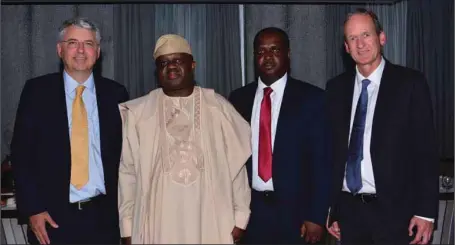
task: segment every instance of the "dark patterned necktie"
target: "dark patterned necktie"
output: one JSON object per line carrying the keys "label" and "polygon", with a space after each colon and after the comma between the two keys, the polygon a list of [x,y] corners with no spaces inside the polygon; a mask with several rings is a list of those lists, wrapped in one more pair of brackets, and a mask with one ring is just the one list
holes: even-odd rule
{"label": "dark patterned necktie", "polygon": [[363,159],[363,143],[368,103],[368,93],[367,88],[371,81],[365,78],[362,82],[362,88],[360,96],[357,105],[353,124],[351,133],[348,153],[348,157],[346,171],[346,178],[347,186],[352,194],[356,194],[362,188],[361,169],[361,162]]}

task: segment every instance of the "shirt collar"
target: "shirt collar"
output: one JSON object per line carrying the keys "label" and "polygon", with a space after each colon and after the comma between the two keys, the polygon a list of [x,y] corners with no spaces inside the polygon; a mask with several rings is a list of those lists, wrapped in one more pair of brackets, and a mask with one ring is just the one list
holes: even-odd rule
{"label": "shirt collar", "polygon": [[[270,87],[273,91],[277,93],[281,93],[284,92],[284,89],[287,82],[287,74],[286,72],[283,76],[273,83]],[[258,80],[258,88],[257,90],[262,92],[264,88],[268,87],[268,86],[264,84],[259,75]]]}
{"label": "shirt collar", "polygon": [[65,90],[65,92],[69,95],[73,95],[76,88],[80,85],[82,85],[86,87],[86,91],[87,90],[92,93],[96,92],[95,91],[94,81],[93,72],[88,78],[88,79],[81,84],[75,80],[65,71],[63,73],[64,78]]}
{"label": "shirt collar", "polygon": [[381,61],[379,65],[368,77],[364,77],[359,71],[357,65],[356,68],[356,81],[360,84],[362,80],[367,79],[371,81],[371,83],[372,83],[378,86],[380,85],[380,79],[381,81],[383,71],[385,66],[385,60],[381,55]]}

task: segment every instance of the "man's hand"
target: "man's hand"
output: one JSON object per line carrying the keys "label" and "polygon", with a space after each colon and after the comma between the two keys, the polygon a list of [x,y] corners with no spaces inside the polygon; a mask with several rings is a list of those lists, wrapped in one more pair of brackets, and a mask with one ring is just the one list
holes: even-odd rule
{"label": "man's hand", "polygon": [[308,243],[315,243],[319,241],[320,241],[321,238],[323,233],[323,227],[320,226],[320,225],[313,223],[309,221],[304,221],[304,223],[301,227],[301,237],[305,237],[305,241]]}
{"label": "man's hand", "polygon": [[127,245],[131,245],[132,244],[131,241],[131,237],[126,237],[121,239],[121,243]]}
{"label": "man's hand", "polygon": [[417,217],[413,217],[410,222],[408,229],[409,232],[409,236],[413,236],[413,228],[417,226],[417,232],[415,238],[410,244],[428,244],[429,241],[432,235],[433,230],[434,226],[432,222]]}
{"label": "man's hand", "polygon": [[50,244],[50,240],[47,233],[46,226],[46,222],[50,224],[53,228],[58,228],[58,226],[55,222],[51,217],[48,212],[43,212],[38,214],[34,215],[29,218],[31,230],[32,230],[40,243],[41,244]]}
{"label": "man's hand", "polygon": [[237,227],[233,227],[235,228],[233,229],[231,234],[232,234],[233,239],[234,243],[238,243],[240,240],[244,232],[244,230]]}
{"label": "man's hand", "polygon": [[334,237],[339,241],[340,241],[341,237],[340,229],[337,221],[333,222],[329,228],[329,219],[330,215],[328,215],[326,222],[326,228],[330,234]]}

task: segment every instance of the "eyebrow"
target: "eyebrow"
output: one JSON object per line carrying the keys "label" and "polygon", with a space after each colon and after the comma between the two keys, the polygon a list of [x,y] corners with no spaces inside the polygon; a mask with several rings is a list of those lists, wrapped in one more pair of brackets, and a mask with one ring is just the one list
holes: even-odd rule
{"label": "eyebrow", "polygon": [[95,42],[95,41],[90,39],[86,40],[80,40],[73,38],[71,38],[64,41],[75,41],[90,42]]}
{"label": "eyebrow", "polygon": [[276,47],[281,46],[274,43],[272,44],[270,44],[266,45],[268,44],[259,45],[259,48],[272,47]]}

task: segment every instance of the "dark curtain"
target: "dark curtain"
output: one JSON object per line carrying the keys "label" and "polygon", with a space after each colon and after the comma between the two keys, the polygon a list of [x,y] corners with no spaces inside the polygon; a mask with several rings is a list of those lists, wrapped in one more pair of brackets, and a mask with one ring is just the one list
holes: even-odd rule
{"label": "dark curtain", "polygon": [[222,95],[227,96],[231,90],[242,85],[241,71],[240,52],[239,5],[217,4],[123,4],[114,6],[114,28],[115,78],[126,85],[132,98],[141,96],[158,86],[156,78],[153,54],[155,42],[161,35],[171,33],[182,35],[187,39],[191,46],[196,65],[195,77],[197,84],[203,87],[212,88]]}
{"label": "dark curtain", "polygon": [[7,5],[1,7],[1,131],[1,157],[9,153],[9,144],[12,136],[14,123],[19,97],[26,80],[38,76],[59,71],[60,67],[60,61],[57,55],[56,47],[58,35],[58,28],[64,20],[77,16],[88,17],[97,23],[101,30],[101,52],[102,60],[97,64],[98,72],[109,78],[114,78],[114,69],[113,40],[112,36],[113,30],[113,5],[77,5],[66,4],[62,5]]}
{"label": "dark curtain", "polygon": [[9,148],[19,96],[26,80],[37,76],[59,71],[61,66],[56,50],[58,28],[64,20],[77,16],[88,17],[98,24],[101,30],[101,58],[97,65],[96,71],[125,85],[133,99],[144,94],[157,87],[153,54],[155,42],[162,34],[173,33],[183,35],[191,44],[196,62],[196,81],[200,86],[212,88],[226,97],[232,89],[242,86],[240,51],[239,5],[199,4],[92,4],[83,5],[65,4],[63,5],[9,5],[1,7],[2,36],[1,53],[1,109],[1,157],[9,153]]}
{"label": "dark curtain", "polygon": [[326,57],[327,55],[326,64],[328,77],[333,77],[349,69],[354,69],[355,64],[350,56],[346,53],[344,45],[344,31],[343,24],[347,14],[355,8],[355,6],[348,5],[334,4],[330,4],[325,7],[325,17],[328,23],[326,30],[326,37],[328,37],[325,42],[326,46]]}
{"label": "dark curtain", "polygon": [[407,66],[414,68],[423,72],[428,80],[433,104],[435,124],[439,145],[439,151],[441,159],[453,158],[454,154],[454,100],[453,96],[454,90],[454,48],[454,20],[453,11],[454,1],[450,0],[413,0],[408,2],[407,39]]}

